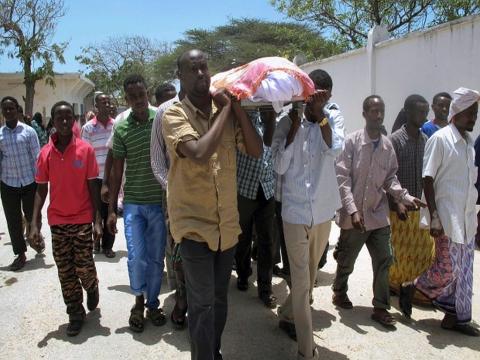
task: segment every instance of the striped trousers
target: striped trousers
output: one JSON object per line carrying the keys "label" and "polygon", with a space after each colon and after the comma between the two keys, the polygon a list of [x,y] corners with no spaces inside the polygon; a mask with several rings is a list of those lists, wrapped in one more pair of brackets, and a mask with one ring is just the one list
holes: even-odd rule
{"label": "striped trousers", "polygon": [[82,287],[87,291],[94,290],[98,283],[96,269],[93,257],[93,249],[92,226],[89,222],[88,224],[71,224],[51,226],[53,255],[57,268],[64,301],[67,307],[67,313],[71,319],[84,317],[85,312],[83,305],[83,296]]}

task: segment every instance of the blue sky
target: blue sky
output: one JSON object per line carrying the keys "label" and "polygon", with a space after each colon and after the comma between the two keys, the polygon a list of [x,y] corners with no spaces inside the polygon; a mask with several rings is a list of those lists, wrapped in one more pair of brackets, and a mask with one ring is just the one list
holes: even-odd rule
{"label": "blue sky", "polygon": [[[66,15],[59,21],[54,41],[70,43],[64,53],[66,64],[56,64],[55,71],[60,72],[72,72],[81,70],[82,66],[75,61],[75,56],[81,54],[81,47],[101,42],[111,36],[133,35],[137,34],[161,41],[172,42],[182,37],[183,32],[192,28],[199,28],[210,29],[216,26],[225,24],[232,18],[252,17],[266,20],[279,21],[286,20],[285,16],[277,12],[268,0],[230,0],[216,1],[212,0],[196,1],[192,0],[176,1],[148,0],[65,0],[66,9]],[[4,54],[0,59],[0,72],[8,72],[21,71],[21,67],[17,59],[10,59]]]}

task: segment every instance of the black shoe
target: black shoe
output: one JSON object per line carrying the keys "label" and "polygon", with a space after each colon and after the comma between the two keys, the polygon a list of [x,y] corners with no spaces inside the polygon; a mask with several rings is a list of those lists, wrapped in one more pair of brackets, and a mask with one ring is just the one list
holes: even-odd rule
{"label": "black shoe", "polygon": [[412,309],[412,301],[414,296],[415,290],[415,286],[411,283],[405,286],[402,284],[400,288],[399,301],[399,306],[403,314],[407,319],[411,319]]}
{"label": "black shoe", "polygon": [[26,260],[26,258],[25,253],[20,253],[9,266],[9,270],[12,271],[17,271],[21,269],[25,266]]}
{"label": "black shoe", "polygon": [[103,249],[103,251],[104,255],[108,258],[115,258],[116,254],[112,249]]}
{"label": "black shoe", "polygon": [[353,305],[346,294],[344,295],[340,295],[334,294],[332,298],[332,303],[337,306],[344,309],[352,309],[353,307]]}
{"label": "black shoe", "polygon": [[238,290],[243,291],[247,291],[249,286],[248,281],[243,279],[239,278],[237,280],[237,286]]}
{"label": "black shoe", "polygon": [[282,274],[282,270],[278,265],[274,265],[273,270],[273,275],[280,277],[284,274]]}
{"label": "black shoe", "polygon": [[274,309],[277,307],[277,299],[273,294],[269,293],[263,293],[259,295],[260,300],[262,301],[267,308]]}
{"label": "black shoe", "polygon": [[91,311],[95,310],[98,305],[99,301],[99,292],[98,285],[92,290],[87,292],[87,307],[89,311]]}
{"label": "black shoe", "polygon": [[83,319],[76,319],[74,320],[70,320],[68,325],[66,331],[67,336],[72,337],[78,335],[81,331],[81,329],[83,325]]}
{"label": "black shoe", "polygon": [[295,341],[297,341],[297,338],[295,326],[293,323],[284,320],[280,320],[279,323],[279,328],[285,332],[288,336],[290,338]]}

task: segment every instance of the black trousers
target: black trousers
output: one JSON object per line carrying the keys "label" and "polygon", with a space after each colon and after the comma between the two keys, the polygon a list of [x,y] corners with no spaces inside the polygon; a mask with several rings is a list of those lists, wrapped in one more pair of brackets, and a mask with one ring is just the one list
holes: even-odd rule
{"label": "black trousers", "polygon": [[282,203],[278,201],[275,201],[275,222],[274,229],[275,227],[274,246],[274,264],[279,264],[281,261],[283,264],[283,269],[289,272],[290,267],[287,252],[284,235],[283,227],[283,223],[281,211],[282,209]]}
{"label": "black trousers", "polygon": [[191,360],[214,360],[221,359],[220,351],[221,347],[221,337],[226,323],[228,308],[228,288],[235,251],[235,247],[222,252],[210,250],[207,244],[187,239],[183,239],[180,245],[180,252],[182,259],[185,276],[188,307],[188,324],[191,346]]}
{"label": "black trousers", "polygon": [[[102,241],[101,246],[102,244],[102,249],[106,250],[107,249],[112,249],[115,239],[115,235],[112,235],[109,231],[107,226],[108,210],[108,204],[102,201],[101,206],[101,213],[103,224],[103,232]],[[102,190],[101,189],[102,183],[102,179],[96,179],[98,186],[98,191]]]}
{"label": "black trousers", "polygon": [[27,251],[27,249],[22,226],[22,209],[25,217],[28,222],[32,222],[34,199],[37,185],[35,182],[18,188],[9,186],[2,182],[1,183],[0,187],[2,203],[6,219],[14,254],[18,255]]}
{"label": "black trousers", "polygon": [[272,292],[271,286],[273,265],[273,222],[275,210],[275,201],[273,197],[267,200],[264,195],[262,187],[260,185],[256,200],[251,200],[238,194],[238,206],[240,222],[242,233],[239,237],[239,241],[235,256],[238,278],[246,281],[251,274],[252,229],[254,224],[257,236],[257,274],[258,290],[259,294]]}

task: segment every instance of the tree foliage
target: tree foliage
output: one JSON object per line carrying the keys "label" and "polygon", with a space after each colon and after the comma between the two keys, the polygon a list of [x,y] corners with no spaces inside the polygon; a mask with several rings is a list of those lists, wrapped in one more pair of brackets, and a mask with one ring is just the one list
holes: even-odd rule
{"label": "tree foliage", "polygon": [[64,4],[62,0],[0,0],[0,45],[9,57],[19,59],[24,71],[24,83],[26,87],[25,104],[25,114],[32,114],[35,89],[35,82],[45,78],[48,84],[54,86],[54,73],[53,66],[55,59],[64,64],[63,52],[66,47],[66,43],[52,43],[51,39],[55,31],[58,21],[64,14]]}
{"label": "tree foliage", "polygon": [[368,31],[375,25],[385,25],[392,36],[399,36],[417,30],[468,15],[480,13],[480,0],[402,0],[398,1],[380,0],[271,0],[272,4],[279,10],[295,20],[315,25],[325,33],[331,34],[340,42],[350,48],[362,47],[366,42]]}
{"label": "tree foliage", "polygon": [[155,60],[170,52],[169,46],[165,43],[157,42],[143,36],[133,35],[135,36],[111,37],[99,44],[93,44],[81,49],[83,54],[76,56],[76,60],[87,67],[88,71],[87,75],[96,85],[97,90],[120,97],[123,93],[123,81],[128,74],[137,73],[143,76],[150,84],[154,85],[157,81],[152,77],[153,69],[152,65]]}
{"label": "tree foliage", "polygon": [[330,56],[345,50],[334,42],[326,40],[317,32],[304,25],[291,23],[268,22],[255,19],[247,19],[233,19],[226,25],[217,27],[212,30],[192,29],[185,32],[184,38],[177,41],[174,51],[170,54],[159,58],[155,63],[155,73],[158,79],[167,80],[175,78],[176,58],[183,52],[190,49],[202,49],[209,57],[209,67],[212,74],[230,67],[235,64],[242,64],[261,57],[270,56],[279,56],[291,59],[298,54],[302,54],[310,61]]}

